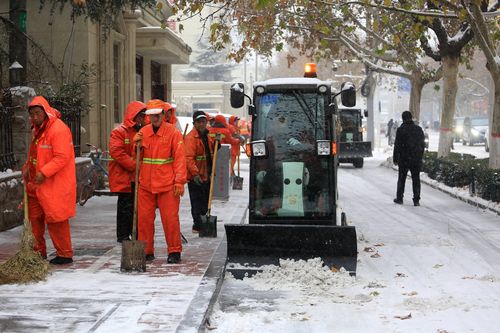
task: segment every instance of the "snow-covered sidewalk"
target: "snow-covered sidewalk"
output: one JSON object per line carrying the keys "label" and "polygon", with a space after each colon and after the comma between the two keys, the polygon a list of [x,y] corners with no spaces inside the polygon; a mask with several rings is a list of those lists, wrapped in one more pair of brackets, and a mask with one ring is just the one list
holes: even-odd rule
{"label": "snow-covered sidewalk", "polygon": [[[191,231],[192,224],[188,191],[181,201],[180,219],[182,232],[189,242],[183,245],[182,262],[177,265],[166,265],[166,246],[158,213],[156,222],[155,253],[156,259],[147,265],[147,273],[120,273],[121,244],[116,243],[115,229],[116,197],[93,197],[82,207],[78,206],[77,215],[71,222],[75,264],[52,268],[51,275],[43,282],[26,285],[0,285],[0,332],[173,332],[177,331],[196,332],[203,318],[218,277],[216,272],[207,270],[224,236],[224,223],[240,223],[245,216],[248,203],[248,183],[246,179],[243,191],[230,191],[230,198],[228,202],[213,201],[212,214],[218,216],[218,238],[201,238]],[[0,262],[15,253],[22,228],[18,227],[13,229],[0,233]],[[48,250],[49,258],[55,255],[52,246]],[[246,170],[242,175],[246,178]]]}

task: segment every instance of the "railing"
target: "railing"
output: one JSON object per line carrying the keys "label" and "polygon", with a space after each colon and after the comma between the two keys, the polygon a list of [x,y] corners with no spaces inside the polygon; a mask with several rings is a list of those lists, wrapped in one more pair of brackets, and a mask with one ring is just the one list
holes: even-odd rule
{"label": "railing", "polygon": [[3,107],[0,103],[0,171],[4,171],[8,169],[13,169],[17,162],[14,154],[13,147],[13,138],[12,125],[14,118],[14,111],[10,108]]}
{"label": "railing", "polygon": [[58,110],[61,114],[61,120],[70,128],[72,135],[75,153],[75,156],[81,156],[81,148],[80,144],[81,136],[81,119],[82,107],[78,104],[67,102],[63,100],[51,98],[49,100],[50,105]]}

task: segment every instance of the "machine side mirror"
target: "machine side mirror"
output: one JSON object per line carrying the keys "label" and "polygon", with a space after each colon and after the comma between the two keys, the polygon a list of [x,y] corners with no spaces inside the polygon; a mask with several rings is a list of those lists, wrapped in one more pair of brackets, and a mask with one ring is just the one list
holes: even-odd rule
{"label": "machine side mirror", "polygon": [[341,100],[343,105],[347,107],[354,107],[356,104],[356,92],[354,84],[350,82],[343,82],[341,86]]}
{"label": "machine side mirror", "polygon": [[254,105],[249,105],[248,108],[248,114],[252,116],[254,116],[256,112],[255,113],[256,109]]}
{"label": "machine side mirror", "polygon": [[364,116],[367,117],[368,117],[368,111],[366,108],[364,111]]}
{"label": "machine side mirror", "polygon": [[245,98],[244,89],[244,84],[242,83],[235,83],[231,86],[230,91],[230,102],[232,107],[235,108],[241,108],[244,104],[244,96]]}

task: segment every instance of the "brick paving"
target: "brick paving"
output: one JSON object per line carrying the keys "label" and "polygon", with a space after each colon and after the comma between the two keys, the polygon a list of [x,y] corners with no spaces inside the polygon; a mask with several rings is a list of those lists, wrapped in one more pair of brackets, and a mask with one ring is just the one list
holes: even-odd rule
{"label": "brick paving", "polygon": [[[155,240],[155,260],[148,263],[146,273],[120,273],[121,244],[116,243],[115,228],[116,197],[95,197],[89,200],[84,207],[77,206],[77,216],[70,221],[74,252],[74,264],[52,268],[47,281],[25,285],[0,285],[0,332],[176,332],[197,332],[218,277],[216,273],[207,274],[207,269],[224,237],[223,223],[240,223],[245,217],[248,200],[247,180],[242,191],[230,191],[230,198],[228,202],[215,201],[211,213],[218,216],[218,238],[201,238],[190,230],[192,225],[188,192],[182,199],[180,215],[182,232],[189,242],[183,245],[182,262],[176,265],[166,265],[167,252],[162,227],[157,213]],[[22,228],[19,227],[0,233],[0,261],[5,260],[16,252]],[[49,259],[55,255],[51,242],[47,240]],[[243,164],[243,171],[247,171],[248,165]]]}

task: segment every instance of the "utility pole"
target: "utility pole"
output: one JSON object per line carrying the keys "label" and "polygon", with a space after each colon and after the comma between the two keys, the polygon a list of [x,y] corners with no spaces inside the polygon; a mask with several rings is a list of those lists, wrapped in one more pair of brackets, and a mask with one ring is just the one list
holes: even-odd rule
{"label": "utility pole", "polygon": [[27,21],[26,0],[9,0],[9,18],[15,27],[11,32],[9,36],[9,62],[12,64],[17,61],[22,67],[22,68],[17,67],[9,71],[9,82],[11,86],[18,86],[26,83],[27,53],[26,23]]}

